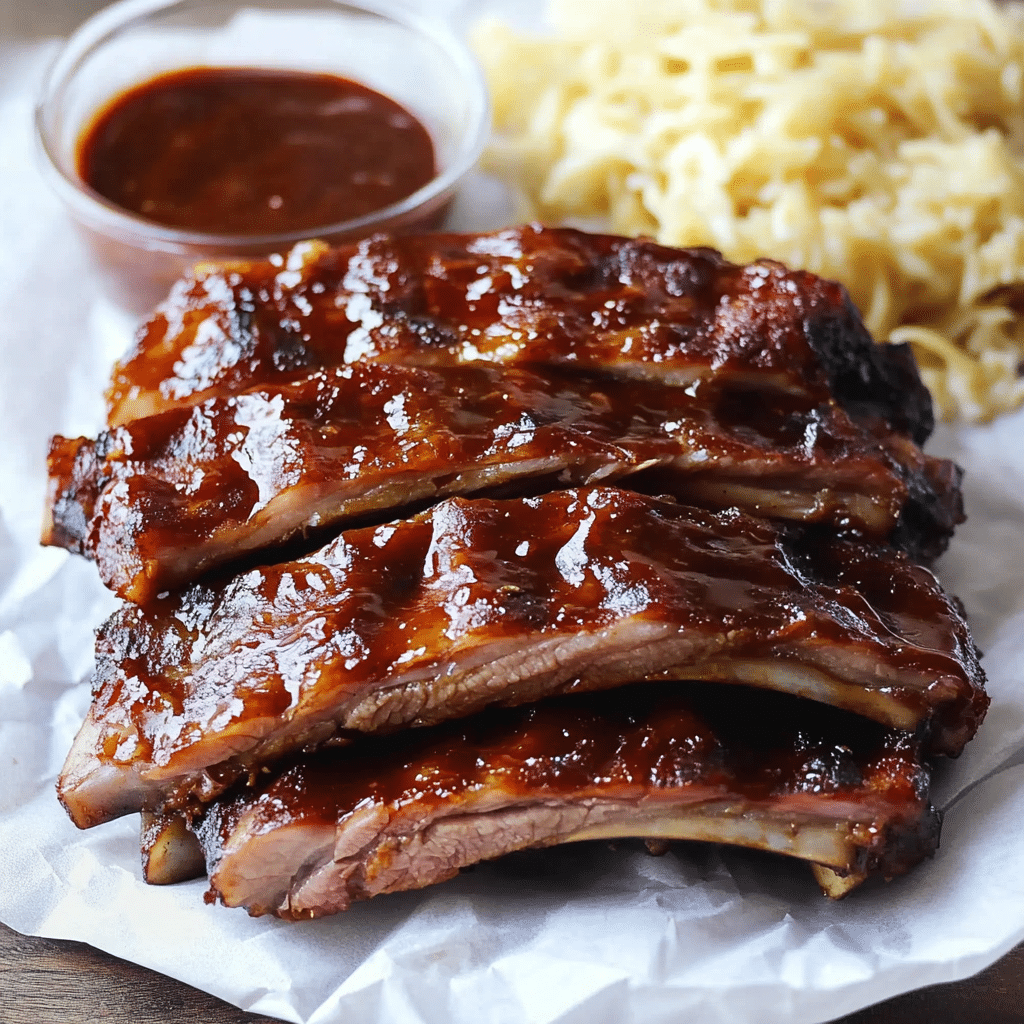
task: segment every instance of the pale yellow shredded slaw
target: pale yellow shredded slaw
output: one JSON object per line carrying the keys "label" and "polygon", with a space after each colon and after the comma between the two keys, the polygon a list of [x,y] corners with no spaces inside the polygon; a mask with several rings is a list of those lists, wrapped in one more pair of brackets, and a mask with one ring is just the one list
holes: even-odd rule
{"label": "pale yellow shredded slaw", "polygon": [[549,36],[527,37],[493,21],[480,26],[475,41],[492,89],[497,131],[487,163],[517,190],[520,218],[560,222],[596,218],[616,233],[652,235],[668,245],[713,245],[738,262],[766,255],[844,282],[876,338],[910,341],[942,415],[980,421],[1024,402],[1024,319],[1013,310],[1024,308],[1024,15],[1019,7],[982,0],[618,0],[551,0]]}

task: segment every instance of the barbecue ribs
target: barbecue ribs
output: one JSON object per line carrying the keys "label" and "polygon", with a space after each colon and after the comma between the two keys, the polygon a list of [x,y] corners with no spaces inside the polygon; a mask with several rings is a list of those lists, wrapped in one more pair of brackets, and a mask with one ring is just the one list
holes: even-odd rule
{"label": "barbecue ribs", "polygon": [[417,504],[455,494],[520,493],[606,481],[656,490],[695,504],[730,507],[777,519],[827,523],[881,540],[895,533],[912,551],[941,550],[961,515],[959,477],[921,454],[912,440],[887,432],[885,444],[835,406],[812,407],[783,395],[768,403],[760,393],[711,397],[659,384],[587,377],[550,368],[507,368],[484,365],[432,368],[356,365],[175,409],[121,426],[93,440],[53,438],[50,455],[50,504],[42,541],[67,547],[96,559],[103,582],[121,596],[140,603],[194,580],[203,572],[322,525],[345,526],[360,518],[385,521]]}
{"label": "barbecue ribs", "polygon": [[173,407],[308,373],[312,369],[365,361],[429,364],[488,361],[506,365],[552,363],[689,387],[697,383],[801,395],[817,404],[836,400],[854,416],[880,420],[921,444],[933,427],[932,405],[908,346],[875,345],[841,285],[766,260],[736,267],[711,249],[672,249],[649,241],[532,225],[481,235],[378,236],[338,249],[307,242],[282,259],[214,267],[180,283],[139,334],[134,350],[117,367],[108,395],[109,423],[114,426]]}
{"label": "barbecue ribs", "polygon": [[293,919],[334,913],[376,894],[423,887],[455,876],[462,867],[516,850],[581,840],[635,837],[712,840],[789,854],[813,862],[825,882],[846,890],[870,874],[900,875],[936,849],[940,817],[928,803],[928,776],[915,739],[795,698],[696,684],[685,688],[662,684],[597,695],[560,699],[312,755],[212,804],[197,827],[210,874],[210,895],[228,905]]}
{"label": "barbecue ribs", "polygon": [[946,597],[932,575],[893,550],[830,538],[788,538],[770,525],[737,512],[712,513],[610,487],[513,500],[450,499],[411,519],[346,533],[314,555],[289,563],[257,568],[220,584],[198,585],[145,609],[127,604],[99,630],[93,705],[65,765],[58,789],[69,814],[83,827],[138,809],[190,806],[292,750],[313,748],[346,732],[380,732],[467,715],[494,703],[518,704],[561,692],[603,689],[646,678],[707,679],[746,682],[826,701],[909,731],[927,729],[931,750],[954,755],[973,734],[987,704],[976,652],[957,605]]}
{"label": "barbecue ribs", "polygon": [[97,439],[54,437],[43,539],[94,559],[104,582],[127,601],[99,630],[92,705],[58,780],[58,795],[80,828],[142,810],[145,877],[164,883],[209,868],[212,900],[284,917],[320,916],[379,893],[424,886],[509,850],[596,838],[706,839],[772,849],[809,860],[827,893],[838,896],[870,874],[898,875],[936,849],[939,818],[928,802],[928,756],[959,754],[986,714],[984,675],[960,605],[922,564],[940,555],[963,515],[958,467],[921,451],[933,427],[931,404],[908,347],[874,344],[841,286],[766,260],[736,267],[710,249],[674,250],[646,241],[529,225],[483,235],[376,236],[335,250],[314,241],[267,260],[205,267],[175,287],[113,372],[106,429]]}

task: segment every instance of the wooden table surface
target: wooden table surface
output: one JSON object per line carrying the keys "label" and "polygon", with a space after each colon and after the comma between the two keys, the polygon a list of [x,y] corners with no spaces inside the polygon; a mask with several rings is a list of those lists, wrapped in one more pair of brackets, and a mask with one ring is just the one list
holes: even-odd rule
{"label": "wooden table surface", "polygon": [[[81,944],[23,937],[0,924],[0,1024],[180,1024],[192,1020],[206,1024],[271,1024],[270,1018],[248,1014],[195,989]],[[1020,946],[992,967],[973,978],[909,993],[843,1018],[841,1024],[1016,1024],[1024,1023],[1024,946]]]}

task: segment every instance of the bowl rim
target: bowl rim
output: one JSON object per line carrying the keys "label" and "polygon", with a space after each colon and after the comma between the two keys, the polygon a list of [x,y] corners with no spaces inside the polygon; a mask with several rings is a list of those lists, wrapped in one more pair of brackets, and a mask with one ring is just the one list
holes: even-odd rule
{"label": "bowl rim", "polygon": [[89,18],[67,38],[44,75],[34,108],[34,131],[37,149],[52,186],[74,215],[81,217],[91,229],[134,242],[149,250],[182,253],[198,249],[214,251],[281,251],[305,239],[320,237],[355,237],[372,233],[376,225],[382,230],[433,202],[440,203],[478,162],[491,131],[491,108],[486,79],[472,51],[442,18],[423,15],[394,0],[325,0],[329,4],[389,20],[431,41],[447,56],[466,85],[469,109],[454,157],[447,168],[402,200],[355,218],[292,231],[266,234],[229,234],[179,229],[146,219],[105,198],[63,165],[49,130],[49,104],[81,62],[90,53],[120,31],[156,13],[198,0],[119,0]]}

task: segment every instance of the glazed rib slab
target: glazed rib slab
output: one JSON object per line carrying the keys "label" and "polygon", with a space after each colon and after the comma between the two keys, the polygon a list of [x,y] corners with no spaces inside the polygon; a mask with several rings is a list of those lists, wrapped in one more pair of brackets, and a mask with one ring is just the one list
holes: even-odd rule
{"label": "glazed rib slab", "polygon": [[340,249],[305,242],[284,259],[214,266],[179,284],[140,332],[134,350],[116,367],[107,399],[112,427],[167,409],[329,367],[365,361],[428,364],[488,361],[503,364],[554,364],[656,380],[682,387],[703,383],[803,396],[816,404],[836,398],[850,414],[880,420],[922,444],[933,427],[931,403],[908,347],[874,344],[842,286],[767,260],[736,267],[711,249],[673,249],[645,240],[529,225],[481,235],[378,236]]}
{"label": "glazed rib slab", "polygon": [[[217,399],[132,422],[92,440],[55,438],[51,444],[49,512],[42,539],[95,558],[104,583],[121,596],[140,603],[197,579],[203,572],[315,528],[372,517],[378,522],[446,496],[505,491],[515,493],[622,480],[626,486],[650,486],[696,505],[740,508],[766,517],[828,524],[883,540],[894,532],[913,492],[913,507],[944,510],[921,520],[913,545],[942,548],[960,514],[957,475],[947,473],[938,489],[924,470],[932,463],[907,439],[888,434],[888,447],[835,406],[808,407],[806,402],[695,393],[658,384],[569,374],[553,368],[508,368],[485,365],[432,368],[362,365],[319,372],[303,379]],[[934,496],[929,505],[918,498],[924,490]]]}
{"label": "glazed rib slab", "polygon": [[145,609],[127,604],[98,631],[94,702],[61,774],[58,791],[73,820],[83,828],[139,809],[187,808],[211,799],[236,780],[297,749],[309,749],[354,732],[385,732],[471,714],[491,704],[520,704],[558,693],[606,689],[646,678],[731,680],[813,697],[910,731],[923,730],[933,751],[956,754],[975,731],[987,705],[981,669],[962,614],[931,574],[895,551],[834,539],[790,541],[773,526],[733,511],[714,514],[607,486],[518,500],[450,499],[409,520],[349,532],[308,558],[253,570],[219,584],[197,585]]}
{"label": "glazed rib slab", "polygon": [[915,739],[794,697],[702,684],[682,688],[662,683],[496,711],[445,726],[368,741],[303,758],[212,804],[196,829],[205,852],[212,896],[230,906],[292,919],[333,914],[362,899],[443,882],[467,866],[511,851],[591,839],[645,838],[706,840],[771,850],[811,861],[825,877],[840,876],[843,891],[872,874],[900,875],[936,850],[940,818],[928,801],[929,774]]}

